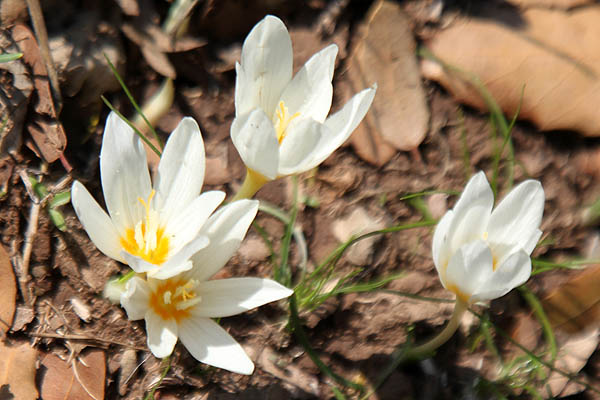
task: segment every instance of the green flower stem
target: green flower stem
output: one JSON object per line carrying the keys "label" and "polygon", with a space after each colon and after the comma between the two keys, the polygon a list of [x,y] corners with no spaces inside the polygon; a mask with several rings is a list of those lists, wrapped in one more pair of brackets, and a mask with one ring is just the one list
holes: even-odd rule
{"label": "green flower stem", "polygon": [[244,181],[241,187],[238,192],[234,197],[232,201],[243,199],[248,199],[252,198],[257,191],[265,184],[270,180],[259,173],[252,170],[248,168],[246,176]]}
{"label": "green flower stem", "polygon": [[468,304],[465,302],[457,298],[452,316],[445,328],[436,336],[429,341],[421,345],[408,350],[405,357],[412,359],[430,355],[434,351],[450,339],[458,328],[461,319],[463,315],[468,309]]}
{"label": "green flower stem", "polygon": [[385,381],[396,368],[401,364],[408,361],[421,359],[429,356],[438,348],[451,338],[458,328],[461,319],[463,315],[468,309],[468,303],[456,298],[455,307],[450,320],[443,330],[429,341],[419,346],[411,348],[406,348],[409,346],[403,346],[395,351],[392,355],[392,360],[388,366],[386,366],[380,376],[371,387],[368,393],[361,397],[361,400],[367,400]]}

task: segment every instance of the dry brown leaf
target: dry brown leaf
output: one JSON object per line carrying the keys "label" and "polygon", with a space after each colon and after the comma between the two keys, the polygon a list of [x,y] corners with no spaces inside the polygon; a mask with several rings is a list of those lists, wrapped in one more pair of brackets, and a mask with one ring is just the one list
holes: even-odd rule
{"label": "dry brown leaf", "polygon": [[32,104],[34,112],[27,126],[35,144],[27,142],[29,146],[48,162],[53,162],[61,156],[66,144],[66,136],[62,126],[58,120],[58,115],[54,105],[47,72],[34,36],[30,29],[26,25],[18,24],[12,28],[13,40],[18,44],[23,55],[23,61],[31,69],[34,88],[37,93],[36,102]]}
{"label": "dry brown leaf", "polygon": [[38,398],[35,381],[36,369],[37,350],[33,348],[27,343],[17,346],[10,347],[0,342],[0,373],[0,386],[8,385],[8,389],[15,399],[24,400],[34,400]]}
{"label": "dry brown leaf", "polygon": [[42,398],[45,400],[83,400],[87,399],[96,400],[104,399],[105,377],[106,370],[105,365],[105,355],[103,351],[99,350],[91,350],[84,355],[80,355],[79,360],[69,363],[62,360],[53,354],[49,354],[44,357],[42,363],[47,369],[42,381],[41,388]]}
{"label": "dry brown leaf", "polygon": [[[414,150],[423,140],[428,130],[429,113],[421,83],[420,74],[415,55],[415,43],[409,25],[409,20],[396,2],[388,1],[378,1],[371,8],[366,21],[360,29],[361,37],[352,53],[348,74],[354,89],[359,90],[377,81],[378,89],[370,111],[367,115],[367,123],[358,128],[353,137],[354,148],[359,154],[370,153],[368,161],[381,165],[387,161],[394,154],[389,147],[405,151]],[[369,136],[371,140],[358,139],[362,136]]]}
{"label": "dry brown leaf", "polygon": [[567,9],[583,6],[588,4],[592,4],[595,0],[506,0],[510,3],[521,8],[536,7],[554,8]]}
{"label": "dry brown leaf", "polygon": [[[531,120],[542,130],[566,129],[579,131],[585,135],[600,136],[600,114],[597,109],[600,102],[600,64],[597,59],[600,46],[600,6],[589,6],[576,9],[568,13],[560,10],[529,9],[519,14],[498,13],[491,18],[473,18],[456,21],[450,28],[441,31],[427,42],[427,46],[435,55],[448,64],[478,76],[505,112],[511,115],[517,110],[524,87],[520,117]],[[426,77],[440,82],[459,100],[484,110],[484,103],[476,90],[459,78],[457,74],[448,72],[432,61],[423,61],[423,72]]]}
{"label": "dry brown leaf", "polygon": [[15,309],[16,294],[17,294],[16,282],[13,269],[8,254],[2,245],[0,243],[0,327],[0,338],[4,337],[5,333],[9,330],[12,325]]}
{"label": "dry brown leaf", "polygon": [[[20,59],[15,61],[4,63],[0,63],[0,72],[2,76],[0,80],[0,115],[2,119],[3,128],[0,132],[0,160],[7,158],[8,154],[16,155],[19,151],[22,143],[22,134],[24,121],[27,111],[27,107],[33,88],[33,84],[29,76],[26,65]],[[4,52],[11,53],[17,53],[21,51],[9,30],[0,30],[0,47]]]}
{"label": "dry brown leaf", "polygon": [[[600,331],[597,327],[579,333],[575,335],[568,335],[564,340],[559,343],[558,350],[558,355],[554,365],[557,369],[576,376],[587,363],[589,358],[597,348],[599,339],[598,335]],[[583,385],[573,382],[567,377],[553,370],[548,379],[548,384],[552,398],[568,396],[581,392],[586,388]]]}
{"label": "dry brown leaf", "polygon": [[585,328],[592,326],[599,327],[600,317],[600,265],[596,265],[579,272],[565,283],[553,290],[542,300],[542,304],[547,315],[553,327],[572,333],[580,332]]}

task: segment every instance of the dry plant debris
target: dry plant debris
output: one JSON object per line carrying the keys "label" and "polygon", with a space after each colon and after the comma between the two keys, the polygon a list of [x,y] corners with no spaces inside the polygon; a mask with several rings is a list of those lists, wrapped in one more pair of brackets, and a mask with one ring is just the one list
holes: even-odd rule
{"label": "dry plant debris", "polygon": [[4,247],[0,243],[0,327],[0,339],[3,339],[7,331],[11,328],[15,311],[15,307],[17,290],[15,277],[12,265],[9,256]]}
{"label": "dry plant debris", "polygon": [[424,139],[428,130],[429,114],[416,57],[416,45],[409,25],[410,21],[396,2],[381,0],[373,4],[360,30],[359,39],[350,59],[350,66],[348,70],[348,78],[355,90],[364,86],[364,82],[378,82],[378,93],[374,100],[371,112],[366,115],[365,122],[360,125],[352,137],[353,149],[365,160],[376,165],[383,165],[395,154],[396,150],[407,151],[417,148]]}
{"label": "dry plant debris", "polygon": [[1,393],[8,396],[5,398],[13,398],[23,400],[34,400],[38,398],[35,379],[36,373],[37,350],[26,343],[16,346],[9,346],[0,341],[0,371],[0,387],[2,387]]}
{"label": "dry plant debris", "polygon": [[46,369],[41,386],[41,394],[43,399],[48,400],[99,400],[104,399],[105,381],[105,353],[100,350],[91,350],[83,355],[66,361],[53,354],[49,354],[44,357],[42,364]]}
{"label": "dry plant debris", "polygon": [[[463,73],[477,77],[507,114],[514,115],[521,103],[519,118],[530,120],[542,130],[576,130],[587,136],[600,136],[600,114],[597,106],[600,102],[600,65],[597,61],[597,55],[600,44],[600,5],[593,5],[569,11],[532,8],[521,12],[494,10],[480,17],[465,17],[457,19],[446,29],[442,29],[425,44],[429,50],[452,69],[445,68],[433,60],[424,60],[423,71],[426,78],[440,82],[460,101],[484,110],[486,106],[476,89],[465,81]],[[454,68],[461,69],[462,73],[458,73]]]}

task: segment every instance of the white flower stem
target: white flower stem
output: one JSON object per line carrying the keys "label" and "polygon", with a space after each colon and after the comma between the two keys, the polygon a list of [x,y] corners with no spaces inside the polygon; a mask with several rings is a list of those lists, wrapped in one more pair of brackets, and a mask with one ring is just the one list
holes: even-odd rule
{"label": "white flower stem", "polygon": [[259,173],[247,168],[247,173],[244,181],[242,185],[237,193],[232,200],[233,201],[244,199],[248,199],[252,198],[257,191],[265,184],[270,180]]}
{"label": "white flower stem", "polygon": [[461,319],[463,315],[468,309],[468,304],[458,298],[457,298],[452,316],[443,330],[437,335],[427,342],[421,345],[408,350],[406,358],[420,358],[430,354],[450,339],[458,328]]}

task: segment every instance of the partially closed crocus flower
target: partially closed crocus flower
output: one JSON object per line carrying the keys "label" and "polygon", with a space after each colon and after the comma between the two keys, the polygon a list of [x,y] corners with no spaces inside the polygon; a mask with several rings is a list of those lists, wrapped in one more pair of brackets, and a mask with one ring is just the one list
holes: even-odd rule
{"label": "partially closed crocus flower", "polygon": [[93,242],[107,256],[127,264],[138,273],[147,273],[157,279],[166,279],[192,267],[189,258],[199,250],[207,246],[209,241],[207,237],[198,233],[210,215],[224,199],[224,192],[212,191],[200,195],[204,177],[205,158],[203,141],[197,123],[191,118],[184,118],[170,136],[163,153],[152,186],[144,149],[140,139],[129,126],[116,113],[111,113],[107,119],[100,157],[100,169],[102,186],[108,215],[99,205],[80,182],[75,181],[72,187],[72,203],[79,219]]}
{"label": "partially closed crocus flower", "polygon": [[364,90],[354,96],[341,110],[329,117],[333,91],[332,82],[335,60],[338,50],[336,45],[331,45],[312,56],[292,79],[293,56],[291,40],[284,23],[275,16],[267,16],[254,27],[243,44],[241,62],[235,65],[237,73],[235,95],[236,117],[231,126],[231,136],[235,146],[248,169],[248,177],[254,185],[244,189],[250,197],[264,183],[279,177],[304,172],[318,165],[345,141],[361,121],[371,105],[376,90],[375,86]]}
{"label": "partially closed crocus flower", "polygon": [[192,257],[194,268],[166,280],[133,278],[127,282],[126,292],[121,295],[121,303],[131,320],[145,319],[148,346],[156,357],[162,358],[171,354],[178,338],[193,356],[201,362],[242,374],[251,374],[255,367],[242,348],[227,332],[211,319],[230,316],[291,295],[292,291],[272,280],[256,278],[233,278],[217,280],[207,280],[223,266],[237,249],[258,209],[258,200],[240,200],[223,207],[211,217],[202,229],[203,234],[210,238],[210,244]]}
{"label": "partially closed crocus flower", "polygon": [[468,304],[498,298],[527,281],[531,273],[531,264],[530,255],[542,234],[539,229],[543,213],[545,196],[540,181],[528,180],[515,187],[492,212],[494,200],[493,193],[483,171],[471,178],[454,208],[446,213],[437,225],[433,239],[433,259],[443,286],[456,294],[458,300]]}

